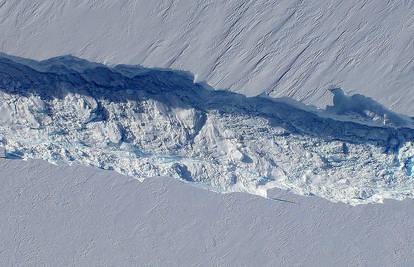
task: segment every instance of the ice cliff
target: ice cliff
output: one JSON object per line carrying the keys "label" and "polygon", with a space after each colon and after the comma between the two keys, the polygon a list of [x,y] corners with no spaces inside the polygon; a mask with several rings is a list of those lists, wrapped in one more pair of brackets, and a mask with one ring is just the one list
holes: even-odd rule
{"label": "ice cliff", "polygon": [[0,0],[0,51],[11,54],[29,58],[41,59],[70,54],[93,61],[110,64],[138,64],[148,67],[159,67],[190,71],[196,75],[198,80],[206,81],[215,88],[225,88],[250,96],[256,96],[264,92],[273,97],[287,97],[323,108],[331,103],[331,96],[328,89],[331,84],[339,85],[349,94],[362,94],[371,97],[393,111],[414,116],[414,38],[414,0],[325,0],[321,1],[281,0],[84,0]]}

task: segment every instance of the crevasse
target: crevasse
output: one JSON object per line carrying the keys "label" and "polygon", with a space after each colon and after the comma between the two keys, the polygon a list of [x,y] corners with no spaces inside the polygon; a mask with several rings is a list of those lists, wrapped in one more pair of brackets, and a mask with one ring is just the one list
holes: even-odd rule
{"label": "crevasse", "polygon": [[0,59],[0,142],[9,153],[24,158],[39,158],[54,162],[74,162],[109,169],[141,179],[153,176],[172,176],[218,192],[246,192],[266,197],[268,189],[276,187],[307,195],[316,195],[332,201],[348,203],[352,205],[413,197],[412,160],[414,153],[414,130],[412,118],[389,111],[371,99],[360,95],[347,97],[340,88],[332,88],[334,105],[323,111],[286,99],[274,99],[263,97],[246,97],[242,95],[213,89],[204,84],[196,83],[190,74],[178,71],[119,65],[110,67],[67,56],[39,62],[2,55]]}

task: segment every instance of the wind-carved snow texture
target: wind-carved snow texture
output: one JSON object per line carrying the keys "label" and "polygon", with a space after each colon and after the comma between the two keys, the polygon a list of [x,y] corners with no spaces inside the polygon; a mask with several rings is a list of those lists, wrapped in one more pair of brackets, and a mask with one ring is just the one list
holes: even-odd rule
{"label": "wind-carved snow texture", "polygon": [[302,102],[324,107],[330,103],[331,98],[327,88],[332,84],[337,84],[351,92],[370,96],[395,111],[414,116],[414,40],[414,1],[358,0],[325,0],[321,1],[285,0],[151,0],[20,0],[0,0],[0,51],[10,54],[39,59],[69,54],[95,61],[113,64],[139,64],[149,67],[161,67],[185,70],[195,74],[198,80],[206,81],[216,88],[227,88],[246,95],[255,96],[265,92],[274,97],[291,97]]}
{"label": "wind-carved snow texture", "polygon": [[204,84],[194,83],[194,77],[187,73],[163,69],[149,69],[136,66],[119,65],[112,68],[68,56],[38,62],[3,55],[0,59],[0,141],[10,156],[44,159],[51,162],[75,162],[115,171],[141,179],[153,176],[172,176],[218,192],[246,192],[266,197],[268,189],[276,187],[291,190],[298,194],[315,195],[334,201],[356,204],[380,202],[387,198],[400,199],[414,196],[413,158],[414,154],[414,128],[412,119],[392,112],[364,96],[346,96],[341,89],[332,87],[335,105],[323,111],[286,99],[272,99],[265,97],[248,97],[226,91],[216,91]]}

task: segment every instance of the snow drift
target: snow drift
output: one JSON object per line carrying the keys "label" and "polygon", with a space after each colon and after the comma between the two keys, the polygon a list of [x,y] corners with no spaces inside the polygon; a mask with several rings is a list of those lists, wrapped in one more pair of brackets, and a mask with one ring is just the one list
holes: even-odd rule
{"label": "snow drift", "polygon": [[196,74],[198,80],[205,80],[215,88],[227,88],[251,96],[259,95],[264,92],[275,97],[285,96],[322,107],[332,103],[328,85],[336,84],[352,93],[358,93],[369,96],[396,112],[414,116],[414,40],[414,1],[356,0],[335,0],[313,1],[291,0],[151,0],[99,0],[34,0],[14,1],[0,0],[0,51],[31,58],[42,59],[67,54],[71,54],[94,61],[112,64],[139,64],[149,67],[164,67],[189,71]]}
{"label": "snow drift", "polygon": [[[335,90],[335,105],[325,112],[292,101],[271,99],[264,97],[248,97],[226,91],[214,90],[204,84],[194,83],[194,77],[188,73],[162,69],[150,69],[137,66],[120,65],[111,68],[69,56],[60,57],[39,62],[2,55],[0,59],[0,146],[7,147],[8,156],[45,159],[51,162],[76,162],[116,171],[142,179],[153,176],[172,176],[209,189],[221,192],[241,191],[266,196],[267,189],[276,187],[290,190],[299,194],[314,194],[330,200],[354,204],[380,202],[385,198],[401,199],[414,196],[413,172],[414,130],[412,119],[389,111],[371,100],[357,102]],[[370,110],[378,115],[369,118],[362,110]],[[378,116],[387,117],[378,121]]]}

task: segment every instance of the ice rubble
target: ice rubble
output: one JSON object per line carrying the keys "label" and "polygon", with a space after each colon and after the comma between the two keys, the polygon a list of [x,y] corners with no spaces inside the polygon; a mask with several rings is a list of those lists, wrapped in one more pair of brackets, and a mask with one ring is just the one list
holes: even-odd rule
{"label": "ice rubble", "polygon": [[185,72],[120,65],[113,68],[68,56],[38,62],[2,55],[0,59],[0,146],[5,146],[9,154],[25,158],[40,158],[52,162],[74,162],[109,169],[141,179],[153,176],[172,176],[218,192],[246,192],[266,197],[268,189],[276,187],[307,195],[315,195],[334,201],[356,204],[380,202],[387,198],[400,199],[414,196],[413,169],[414,143],[414,125],[412,119],[389,111],[372,100],[361,96],[346,96],[339,88],[333,89],[334,105],[324,112],[294,102],[260,97],[249,97],[225,91],[216,91],[203,84],[194,83],[194,77]]}

